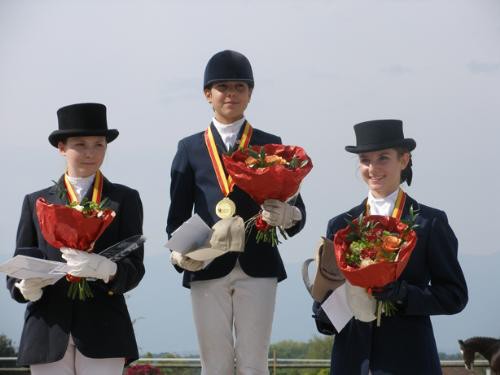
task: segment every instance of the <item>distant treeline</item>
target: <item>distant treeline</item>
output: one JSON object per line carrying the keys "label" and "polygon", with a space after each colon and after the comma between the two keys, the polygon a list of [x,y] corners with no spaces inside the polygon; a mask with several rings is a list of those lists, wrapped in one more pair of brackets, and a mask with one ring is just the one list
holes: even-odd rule
{"label": "distant treeline", "polygon": [[[333,340],[333,336],[316,336],[306,342],[291,340],[286,340],[277,342],[271,345],[269,351],[269,358],[292,359],[330,359]],[[313,369],[309,370],[297,369],[277,369],[276,374],[279,375],[329,375],[329,369]],[[197,355],[182,356],[171,353],[163,353],[159,354],[145,353],[142,357],[157,358],[190,358],[197,357]],[[175,370],[163,370],[162,374],[195,375],[199,374],[199,370],[195,369]],[[439,353],[440,360],[460,360],[462,358],[460,353],[453,354]]]}

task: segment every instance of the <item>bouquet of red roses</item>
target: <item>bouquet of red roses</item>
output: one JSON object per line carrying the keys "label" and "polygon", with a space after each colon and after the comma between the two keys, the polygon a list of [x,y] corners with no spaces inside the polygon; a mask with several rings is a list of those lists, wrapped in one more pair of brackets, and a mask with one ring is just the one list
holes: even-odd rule
{"label": "bouquet of red roses", "polygon": [[[100,236],[113,220],[115,216],[115,212],[110,209],[104,209],[103,207],[106,203],[105,199],[99,204],[84,198],[81,203],[74,202],[69,205],[61,205],[48,203],[42,198],[38,198],[36,202],[36,211],[41,231],[44,238],[51,246],[58,249],[66,247],[88,252],[92,252],[95,243]],[[68,295],[70,298],[75,299],[78,293],[80,301],[90,297],[94,296],[85,278],[80,278],[67,274],[66,278],[70,284]]]}
{"label": "bouquet of red roses", "polygon": [[[260,205],[267,199],[276,199],[284,202],[298,193],[300,184],[304,177],[309,173],[313,166],[310,158],[301,147],[276,144],[267,144],[262,146],[253,146],[235,151],[230,155],[224,155],[223,160],[226,171],[231,177],[236,185],[252,197],[254,201]],[[247,222],[247,229],[255,225],[257,232],[256,241],[270,242],[274,246],[279,243],[276,232],[276,227],[269,226],[262,218],[260,213]],[[285,232],[279,228],[282,235],[286,238]]]}
{"label": "bouquet of red roses", "polygon": [[[346,278],[352,285],[365,288],[370,292],[372,288],[380,288],[398,279],[405,268],[416,245],[417,237],[414,229],[418,226],[415,223],[416,215],[410,207],[410,221],[406,223],[393,217],[374,215],[365,216],[361,214],[358,218],[348,222],[348,226],[334,234],[334,251],[339,268]],[[395,310],[395,306],[388,302],[377,302],[377,326],[379,326],[382,312],[389,317]]]}

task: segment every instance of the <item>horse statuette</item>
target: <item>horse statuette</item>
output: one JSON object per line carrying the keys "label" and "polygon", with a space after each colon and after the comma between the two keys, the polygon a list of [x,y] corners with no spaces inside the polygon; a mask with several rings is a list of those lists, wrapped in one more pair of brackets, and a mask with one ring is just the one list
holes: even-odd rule
{"label": "horse statuette", "polygon": [[500,339],[497,339],[489,337],[473,337],[464,341],[462,340],[458,340],[465,365],[468,370],[472,369],[476,353],[478,353],[484,357],[489,363],[492,375],[500,375]]}

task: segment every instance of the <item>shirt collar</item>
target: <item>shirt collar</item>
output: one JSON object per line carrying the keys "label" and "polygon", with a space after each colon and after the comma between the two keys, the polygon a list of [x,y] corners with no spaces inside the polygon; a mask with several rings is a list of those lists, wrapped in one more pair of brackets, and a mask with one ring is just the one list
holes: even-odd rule
{"label": "shirt collar", "polygon": [[213,123],[216,128],[221,136],[225,135],[229,136],[233,135],[233,136],[237,135],[241,127],[244,123],[245,122],[245,118],[244,117],[241,119],[229,124],[224,124],[216,120],[215,116],[212,120]]}
{"label": "shirt collar", "polygon": [[219,134],[221,139],[226,147],[226,150],[230,150],[234,145],[237,139],[239,133],[242,126],[245,122],[245,117],[230,124],[223,124],[218,121],[213,117],[212,121]]}
{"label": "shirt collar", "polygon": [[68,181],[71,183],[79,201],[86,195],[95,178],[95,174],[92,175],[87,177],[74,177],[67,175]]}
{"label": "shirt collar", "polygon": [[374,197],[371,191],[368,192],[368,198],[367,202],[370,207],[370,214],[375,215],[379,215],[390,216],[394,208],[397,197],[398,196],[399,188],[397,190],[383,198],[378,198]]}

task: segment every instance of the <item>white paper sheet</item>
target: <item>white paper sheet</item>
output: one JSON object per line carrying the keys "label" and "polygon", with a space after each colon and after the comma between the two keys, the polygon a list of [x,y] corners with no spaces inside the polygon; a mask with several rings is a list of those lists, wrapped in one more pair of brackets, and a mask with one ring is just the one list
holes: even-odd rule
{"label": "white paper sheet", "polygon": [[325,300],[321,306],[337,331],[340,332],[345,326],[354,316],[348,304],[347,299],[346,292],[346,288],[345,283],[339,287]]}
{"label": "white paper sheet", "polygon": [[43,278],[50,278],[54,279],[54,283],[65,275],[67,271],[67,266],[65,263],[40,259],[23,255],[18,255],[10,259],[0,265],[0,272],[4,272],[9,276],[20,279]]}
{"label": "white paper sheet", "polygon": [[178,228],[172,235],[172,236],[165,246],[170,249],[181,253],[186,254],[193,250],[210,246],[208,243],[211,237],[213,230],[201,219],[199,215],[195,214]]}

